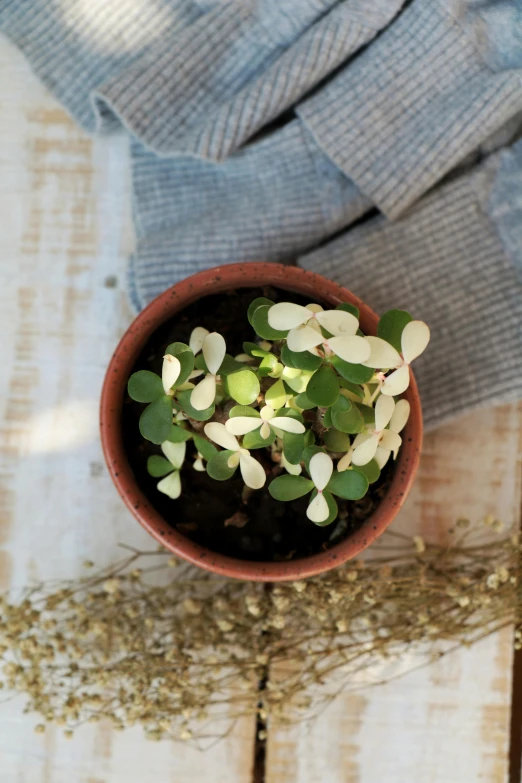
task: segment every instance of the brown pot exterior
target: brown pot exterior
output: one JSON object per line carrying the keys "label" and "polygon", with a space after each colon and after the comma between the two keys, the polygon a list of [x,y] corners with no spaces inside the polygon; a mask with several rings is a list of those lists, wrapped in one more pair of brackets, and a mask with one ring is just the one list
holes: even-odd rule
{"label": "brown pot exterior", "polygon": [[384,532],[399,511],[412,485],[419,463],[423,431],[421,404],[414,376],[405,395],[411,405],[410,418],[402,434],[403,444],[398,456],[396,469],[389,491],[379,506],[358,531],[328,550],[305,558],[282,562],[255,562],[228,557],[200,546],[169,526],[138,487],[123,447],[121,428],[121,412],[127,382],[144,344],[160,325],[200,297],[238,288],[270,285],[309,297],[310,301],[321,299],[334,307],[344,301],[359,307],[361,329],[367,334],[375,334],[378,321],[377,315],[351,292],[337,284],[309,271],[279,264],[251,262],[212,268],[185,279],[154,299],[137,317],[123,336],[109,364],[102,391],[100,417],[101,441],[110,474],[122,499],[143,527],[162,545],[187,561],[218,574],[246,580],[265,581],[297,580],[324,572],[356,556]]}

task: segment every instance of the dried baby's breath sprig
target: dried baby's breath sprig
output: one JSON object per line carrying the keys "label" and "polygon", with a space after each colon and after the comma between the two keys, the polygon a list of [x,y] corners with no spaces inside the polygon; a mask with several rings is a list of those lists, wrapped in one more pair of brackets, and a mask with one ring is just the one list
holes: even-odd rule
{"label": "dried baby's breath sprig", "polygon": [[[191,449],[192,469],[206,471],[213,480],[227,481],[239,470],[246,486],[252,490],[260,490],[270,477],[269,492],[278,501],[291,501],[313,491],[307,515],[313,523],[324,526],[333,522],[339,514],[334,495],[349,501],[361,500],[392,455],[395,460],[402,443],[400,432],[406,426],[410,412],[409,401],[393,399],[408,389],[411,362],[425,350],[429,340],[429,327],[403,310],[390,310],[380,318],[377,336],[367,337],[360,330],[358,308],[345,302],[330,311],[315,303],[306,306],[259,297],[251,303],[246,314],[256,342],[243,342],[243,352],[234,357],[228,354],[224,336],[198,325],[191,333],[188,345],[177,341],[166,347],[161,377],[147,370],[139,370],[130,377],[127,390],[134,401],[148,403],[139,420],[141,436],[159,447],[163,453],[150,456],[146,467],[151,475],[161,479],[156,488],[174,500],[181,495],[187,443]],[[315,455],[322,454],[322,465],[331,467],[328,483],[319,487],[308,466],[320,464]],[[251,454],[259,449],[260,460]]]}
{"label": "dried baby's breath sprig", "polygon": [[[167,552],[132,553],[128,558],[98,573],[65,584],[30,588],[17,601],[0,598],[0,679],[4,689],[23,693],[27,698],[26,711],[40,715],[35,730],[41,733],[45,722],[59,724],[69,735],[85,723],[108,719],[117,730],[139,724],[150,739],[170,738],[202,744],[223,731],[223,722],[258,712],[259,720],[292,721],[311,714],[340,691],[384,681],[393,677],[382,667],[402,660],[404,671],[430,662],[458,646],[466,646],[516,621],[522,608],[519,592],[519,543],[516,537],[483,542],[484,525],[457,526],[451,545],[436,546],[417,536],[412,539],[388,531],[372,559],[350,563],[319,578],[269,586],[226,580],[175,564]],[[516,628],[515,647],[522,646],[522,628]],[[167,584],[156,584],[160,576]]]}

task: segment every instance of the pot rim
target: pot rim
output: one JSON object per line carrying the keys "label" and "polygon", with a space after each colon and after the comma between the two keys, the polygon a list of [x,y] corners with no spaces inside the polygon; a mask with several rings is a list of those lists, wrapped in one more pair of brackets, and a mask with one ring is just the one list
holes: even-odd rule
{"label": "pot rim", "polygon": [[356,556],[384,532],[401,508],[415,478],[420,458],[423,434],[422,410],[416,382],[413,373],[405,396],[411,404],[410,418],[402,434],[403,443],[398,455],[395,472],[386,496],[359,529],[326,551],[295,560],[278,562],[243,560],[215,552],[192,541],[170,526],[156,510],[138,486],[124,449],[121,431],[121,413],[127,381],[144,344],[161,324],[201,297],[237,288],[251,288],[269,285],[313,298],[318,297],[334,306],[342,302],[350,302],[359,308],[361,328],[367,334],[375,334],[378,318],[374,311],[347,289],[315,273],[297,267],[265,262],[248,262],[215,267],[198,273],[176,284],[155,298],[133,321],[122,337],[110,361],[103,384],[100,407],[100,430],[103,453],[112,479],[123,501],[142,526],[160,543],[175,554],[195,565],[223,576],[255,581],[278,581],[297,580],[316,575],[339,565]]}

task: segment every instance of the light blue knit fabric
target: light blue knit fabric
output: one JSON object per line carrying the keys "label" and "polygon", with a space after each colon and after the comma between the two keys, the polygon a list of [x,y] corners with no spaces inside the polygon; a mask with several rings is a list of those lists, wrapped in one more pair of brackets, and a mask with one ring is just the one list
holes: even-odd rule
{"label": "light blue knit fabric", "polygon": [[300,256],[302,264],[343,282],[376,309],[406,305],[433,327],[433,347],[417,369],[430,427],[460,412],[492,401],[492,385],[496,403],[521,396],[522,358],[521,324],[522,170],[520,145],[510,146],[522,130],[522,3],[518,0],[146,0],[0,0],[0,28],[24,51],[38,74],[87,132],[129,132],[131,139],[137,247],[130,266],[129,292],[137,309],[184,276],[217,264],[260,259],[292,263]]}

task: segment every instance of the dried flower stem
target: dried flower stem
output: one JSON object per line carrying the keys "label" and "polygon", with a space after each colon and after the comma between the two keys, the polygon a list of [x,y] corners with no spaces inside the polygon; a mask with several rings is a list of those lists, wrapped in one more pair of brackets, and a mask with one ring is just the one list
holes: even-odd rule
{"label": "dried flower stem", "polygon": [[[0,658],[3,662],[3,688],[26,695],[26,709],[64,727],[67,736],[82,724],[107,719],[118,729],[141,723],[150,739],[170,738],[204,744],[217,738],[208,728],[224,721],[226,727],[240,716],[257,714],[260,727],[269,720],[288,722],[314,714],[340,692],[388,681],[511,624],[520,616],[522,600],[519,590],[519,543],[515,537],[483,541],[480,524],[469,530],[461,519],[448,545],[442,546],[388,532],[374,559],[350,563],[317,579],[270,586],[230,581],[197,572],[186,566],[176,568],[166,586],[149,582],[168,573],[173,563],[168,553],[130,551],[129,556],[112,566],[75,581],[30,587],[17,601],[0,598]],[[383,664],[408,659],[400,674],[382,673]],[[515,647],[522,647],[522,628],[515,629]],[[486,527],[497,529],[490,519]]]}

